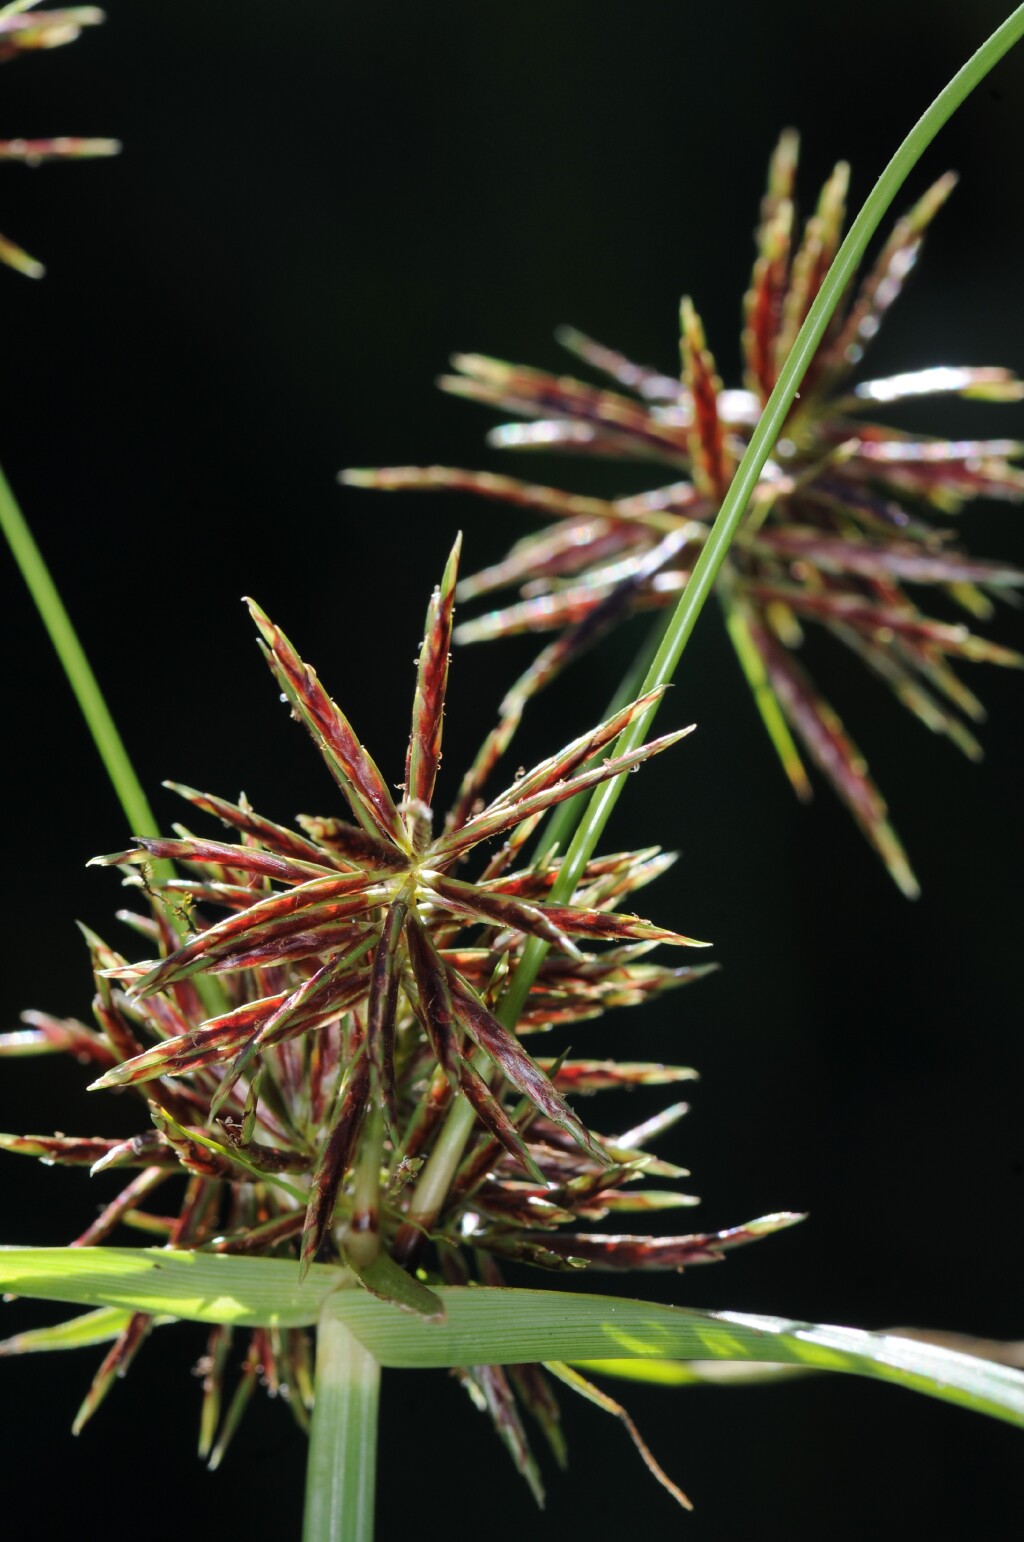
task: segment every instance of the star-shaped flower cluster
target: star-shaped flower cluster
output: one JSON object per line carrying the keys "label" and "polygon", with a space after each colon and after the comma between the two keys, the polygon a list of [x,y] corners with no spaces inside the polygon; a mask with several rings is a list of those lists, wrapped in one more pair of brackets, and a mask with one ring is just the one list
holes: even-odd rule
{"label": "star-shaped flower cluster", "polygon": [[[925,231],[955,183],[946,175],[897,223],[868,274],[835,314],[720,575],[717,591],[736,653],[790,780],[803,799],[811,789],[796,740],[841,797],[903,891],[916,894],[916,882],[864,759],[797,656],[806,623],[817,623],[879,677],[928,728],[947,736],[973,759],[982,753],[971,726],[985,716],[980,702],[952,668],[960,660],[1020,666],[1022,656],[977,635],[962,621],[938,618],[921,609],[912,592],[921,587],[972,619],[984,618],[1024,577],[1009,564],[976,559],[954,544],[946,520],[974,497],[1020,500],[1024,487],[1016,440],[942,440],[901,432],[865,416],[890,405],[948,396],[1019,402],[1024,385],[1003,368],[936,367],[850,385],[851,376],[916,261]],[[584,496],[502,475],[440,467],[399,467],[342,473],[349,484],[384,489],[455,489],[516,506],[545,521],[545,529],[518,541],[504,561],[464,581],[459,597],[469,599],[518,585],[521,600],[461,625],[456,642],[555,630],[561,634],[507,700],[502,720],[511,723],[529,695],[626,613],[673,603],[684,588],[742,452],[841,241],[848,166],[836,166],[801,234],[794,200],[797,136],[787,131],[773,156],[756,242],[757,254],[743,309],[744,389],[723,389],[694,306],[682,302],[682,379],[663,376],[567,328],[558,337],[571,352],[616,384],[614,390],[477,355],[459,355],[445,390],[532,421],[496,428],[487,440],[499,448],[617,458],[671,469],[676,480],[624,498]]]}
{"label": "star-shaped flower cluster", "polygon": [[[487,747],[462,783],[453,813],[435,829],[435,805],[459,543],[429,606],[417,677],[402,799],[398,802],[352,726],[279,628],[251,604],[267,662],[294,715],[309,729],[352,817],[301,817],[295,830],[264,819],[249,806],[178,786],[176,792],[235,832],[234,842],[179,831],[174,838],[145,838],[97,863],[121,868],[149,900],[150,915],[122,914],[156,957],[133,963],[91,934],[96,1027],[29,1014],[23,1031],[0,1037],[0,1055],[64,1051],[100,1072],[93,1087],[123,1090],[146,1116],[142,1131],[126,1139],[3,1136],[0,1145],[45,1161],[134,1174],[77,1242],[97,1244],[125,1224],[168,1245],[295,1257],[302,1272],[317,1255],[347,1264],[368,1289],[405,1305],[430,1294],[409,1269],[423,1259],[435,1278],[497,1280],[500,1258],[558,1269],[681,1269],[790,1223],[793,1216],[772,1217],[721,1232],[654,1237],[593,1230],[593,1223],[697,1203],[669,1184],[687,1175],[646,1148],[686,1111],[680,1102],[612,1137],[589,1129],[567,1099],[610,1089],[677,1084],[694,1076],[689,1068],[644,1062],[531,1057],[521,1040],[532,1033],[585,1020],[690,981],[708,970],[652,963],[647,956],[658,944],[702,946],[618,908],[672,860],[655,847],[590,859],[569,905],[551,900],[561,861],[550,845],[527,860],[526,845],[549,808],[666,750],[688,731],[671,733],[623,756],[604,752],[652,698],[643,696],[484,802],[481,779],[495,757]],[[302,1423],[310,1396],[309,1345],[301,1332],[254,1333],[245,1354],[240,1389],[222,1411],[230,1331],[214,1328],[205,1358],[202,1450],[217,1464],[255,1382],[286,1389]],[[465,1373],[532,1482],[536,1475],[516,1408],[535,1412],[554,1441],[552,1399],[539,1367],[506,1372],[492,1366]],[[463,1098],[476,1114],[469,1140],[456,1154],[446,1190],[426,1226],[414,1203],[419,1173],[446,1138],[447,1116]],[[153,1321],[137,1313],[117,1333],[78,1418],[83,1423],[139,1348]],[[530,938],[550,945],[515,1024],[502,1021],[504,992]],[[468,855],[493,843],[474,882],[456,874]],[[171,1194],[185,1177],[175,1208],[150,1209],[151,1197]],[[170,922],[184,913],[191,933],[183,940]],[[186,876],[162,877],[166,863],[176,863]],[[223,997],[211,1014],[211,981]]]}

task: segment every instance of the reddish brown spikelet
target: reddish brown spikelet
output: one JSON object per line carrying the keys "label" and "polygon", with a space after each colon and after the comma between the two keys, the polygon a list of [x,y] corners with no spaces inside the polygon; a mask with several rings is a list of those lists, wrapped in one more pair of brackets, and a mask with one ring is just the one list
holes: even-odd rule
{"label": "reddish brown spikelet", "polygon": [[315,1258],[332,1223],[340,1186],[351,1163],[365,1113],[370,1084],[370,1067],[368,1057],[363,1050],[350,1067],[338,1098],[337,1105],[312,1178],[302,1234],[300,1270],[303,1277]]}
{"label": "reddish brown spikelet", "polygon": [[657,1085],[695,1079],[697,1074],[693,1069],[650,1062],[637,1062],[578,1060],[564,1060],[552,1077],[559,1090],[589,1093],[634,1085]]}
{"label": "reddish brown spikelet", "polygon": [[342,871],[350,871],[352,864],[333,854],[323,843],[319,843],[259,815],[252,809],[171,781],[165,781],[163,785],[188,801],[195,807],[216,817],[226,824],[253,838],[262,847],[292,861],[311,863],[316,870],[332,865]]}
{"label": "reddish brown spikelet", "polygon": [[439,860],[447,864],[463,852],[484,841],[504,834],[526,819],[602,782],[629,770],[673,745],[692,731],[691,727],[660,737],[637,749],[607,760],[601,766],[576,774],[533,796],[509,801],[498,800],[462,826],[434,843],[433,852]]}
{"label": "reddish brown spikelet", "polygon": [[404,826],[385,782],[374,762],[358,740],[347,719],[321,687],[314,671],[302,661],[288,640],[253,600],[246,601],[265,642],[270,667],[316,740],[320,743],[358,822],[368,833],[380,835],[406,850],[407,842]]}
{"label": "reddish brown spikelet", "polygon": [[777,341],[783,306],[793,221],[792,201],[788,196],[774,202],[765,216],[758,238],[759,248],[744,306],[745,325],[742,337],[747,388],[765,400],[769,396],[777,378]]}
{"label": "reddish brown spikelet", "polygon": [[21,1020],[27,1027],[0,1035],[0,1057],[18,1057],[61,1052],[70,1053],[80,1064],[108,1066],[115,1061],[109,1045],[101,1034],[74,1019],[59,1019],[43,1012],[27,1011],[21,1014]]}
{"label": "reddish brown spikelet", "polygon": [[371,1094],[376,1105],[382,1102],[392,1119],[395,1106],[394,1066],[395,1015],[397,1007],[400,967],[397,951],[409,909],[409,896],[402,894],[389,908],[373,959],[367,1010],[366,1051],[371,1070]]}
{"label": "reddish brown spikelet", "polygon": [[664,697],[664,687],[659,687],[634,700],[588,733],[576,739],[558,754],[547,759],[521,777],[494,802],[499,803],[517,801],[548,789],[572,774],[589,759],[612,742],[634,721]]}
{"label": "reddish brown spikelet", "polygon": [[573,449],[615,448],[630,456],[675,456],[682,462],[686,453],[686,432],[654,419],[629,398],[608,390],[599,390],[569,376],[555,377],[545,372],[474,354],[459,354],[451,360],[459,375],[442,377],[438,384],[452,393],[531,417],[577,420],[585,430],[572,436]]}
{"label": "reddish brown spikelet", "polygon": [[423,643],[419,654],[412,726],[406,762],[406,801],[413,821],[414,845],[421,850],[429,837],[430,823],[424,812],[430,808],[440,759],[444,702],[447,682],[458,559],[461,543],[461,535],[452,549],[441,585],[431,598]]}
{"label": "reddish brown spikelet", "polygon": [[0,17],[0,63],[21,53],[51,48],[73,42],[79,35],[83,27],[100,24],[104,18],[101,10],[96,6],[81,5],[30,13],[19,11]]}
{"label": "reddish brown spikelet", "polygon": [[681,339],[684,379],[692,399],[693,425],[688,438],[695,482],[709,496],[720,500],[726,491],[734,468],[726,449],[718,409],[721,382],[715,372],[714,360],[706,346],[703,326],[689,298],[684,298],[681,308]]}
{"label": "reddish brown spikelet", "polygon": [[840,242],[845,211],[845,198],[849,180],[849,165],[840,161],[823,188],[816,213],[807,223],[801,243],[793,258],[787,291],[784,298],[780,328],[776,343],[775,368],[780,370],[796,338],[798,332],[819,290]]}
{"label": "reddish brown spikelet", "polygon": [[543,1173],[530,1153],[529,1148],[518,1132],[514,1124],[486,1083],[469,1062],[462,1059],[459,1068],[459,1087],[471,1104],[483,1126],[526,1172],[543,1186],[545,1182]]}
{"label": "reddish brown spikelet", "polygon": [[475,1043],[497,1064],[508,1081],[581,1147],[600,1163],[607,1164],[608,1160],[604,1152],[555,1089],[544,1072],[526,1053],[515,1039],[487,1009],[470,987],[454,971],[448,970],[447,974],[456,1016]]}
{"label": "reddish brown spikelet", "polygon": [[812,758],[832,783],[872,845],[876,848],[901,888],[910,897],[916,897],[919,889],[894,832],[888,822],[886,805],[869,774],[865,760],[847,734],[837,714],[816,692],[808,675],[766,630],[754,624],[750,627],[757,646],[766,663],[774,691],[784,705],[786,714]]}
{"label": "reddish brown spikelet", "polygon": [[[545,1239],[545,1247],[565,1260],[582,1259],[598,1270],[681,1270],[695,1264],[719,1261],[725,1251],[763,1237],[797,1223],[805,1217],[793,1212],[761,1218],[746,1225],[712,1233],[700,1233],[677,1237],[644,1237],[590,1233],[553,1233]],[[517,1246],[527,1242],[527,1238],[512,1233],[494,1240],[494,1250],[516,1256]]]}
{"label": "reddish brown spikelet", "polygon": [[908,212],[897,222],[844,318],[840,317],[835,338],[828,341],[820,363],[830,387],[859,362],[867,345],[877,332],[885,313],[898,296],[917,258],[925,230],[952,192],[957,182],[956,174],[947,173],[936,181]]}
{"label": "reddish brown spikelet", "polygon": [[37,1158],[46,1165],[82,1167],[104,1170],[112,1166],[136,1166],[148,1168],[158,1165],[177,1168],[177,1160],[172,1151],[152,1131],[148,1140],[136,1137],[129,1141],[97,1137],[90,1138],[34,1135],[20,1137],[0,1133],[0,1148],[9,1152]]}
{"label": "reddish brown spikelet", "polygon": [[438,874],[431,874],[428,894],[437,896],[446,908],[469,918],[537,936],[575,957],[578,953],[565,931],[553,918],[551,908],[525,903],[512,895],[491,891]]}
{"label": "reddish brown spikelet", "polygon": [[169,1177],[168,1171],[152,1166],[147,1168],[128,1184],[117,1197],[104,1208],[94,1222],[72,1242],[71,1246],[87,1247],[96,1245],[106,1240],[127,1213],[132,1210],[149,1194]]}
{"label": "reddish brown spikelet", "polygon": [[416,983],[421,1019],[430,1037],[435,1057],[453,1089],[458,1086],[461,1057],[452,999],[445,967],[415,911],[409,914],[407,925],[407,943],[410,962]]}
{"label": "reddish brown spikelet", "polygon": [[72,1432],[77,1435],[97,1410],[113,1386],[115,1379],[122,1379],[127,1373],[134,1358],[152,1327],[152,1317],[145,1313],[137,1312],[132,1314],[128,1324],[115,1341],[106,1355],[94,1377],[86,1397],[79,1409],[72,1424]]}

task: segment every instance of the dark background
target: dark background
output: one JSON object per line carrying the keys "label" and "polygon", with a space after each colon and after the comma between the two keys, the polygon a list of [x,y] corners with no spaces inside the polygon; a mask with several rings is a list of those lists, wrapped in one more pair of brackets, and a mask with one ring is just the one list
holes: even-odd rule
{"label": "dark background", "polygon": [[[469,571],[496,557],[525,526],[511,511],[458,499],[374,498],[335,485],[340,465],[441,462],[502,467],[480,442],[489,416],[437,394],[431,382],[456,347],[558,368],[553,325],[568,320],[637,358],[674,370],[679,293],[694,295],[724,376],[738,378],[738,315],[765,163],[781,126],[801,127],[806,205],[837,158],[852,159],[855,206],[916,115],[1010,6],[1008,2],[687,5],[682,1],[375,4],[109,1],[108,24],[67,49],[3,69],[0,135],[118,134],[126,147],[117,163],[0,171],[0,227],[49,263],[41,285],[1,270],[4,367],[0,452],[163,822],[179,817],[162,777],[249,797],[274,818],[333,803],[317,758],[281,712],[237,597],[251,592],[291,634],[397,781],[422,612],[457,527],[465,528]],[[1020,931],[1019,675],[991,670],[972,675],[992,711],[980,770],[928,735],[844,658],[810,642],[823,684],[869,756],[925,889],[916,905],[902,900],[827,789],[803,811],[785,785],[711,610],[685,658],[662,724],[700,723],[699,732],[630,787],[607,840],[678,847],[682,861],[649,897],[652,916],[714,941],[722,972],[687,993],[573,1036],[577,1051],[679,1059],[702,1069],[691,1115],[665,1150],[693,1169],[701,1225],[718,1228],[782,1207],[811,1212],[803,1227],[686,1277],[629,1278],[621,1288],[665,1300],[868,1326],[919,1324],[1011,1338],[1021,1335]],[[387,1374],[382,1399],[380,1537],[431,1524],[454,1538],[686,1532],[696,1537],[999,1537],[1018,1511],[1020,1447],[1009,1428],[879,1385],[834,1378],[746,1391],[623,1391],[655,1449],[699,1506],[681,1521],[617,1429],[586,1405],[565,1409],[573,1460],[540,1519],[484,1421],[443,1375]],[[5,1489],[29,1506],[21,1535],[298,1536],[304,1447],[285,1410],[258,1402],[217,1477],[193,1459],[200,1332],[184,1327],[160,1332],[78,1442],[65,1433],[101,1351],[3,1364]],[[28,1005],[87,1017],[90,983],[74,917],[110,932],[118,882],[83,863],[124,843],[124,823],[19,576],[0,565],[5,669],[3,1027]],[[1024,366],[1021,305],[1024,54],[991,75],[913,174],[903,205],[950,165],[963,180],[871,358],[871,374],[944,362]],[[114,1134],[124,1117],[115,1099],[86,1099],[73,1065],[4,1062],[0,1128]],[[83,1176],[3,1159],[6,1239],[55,1245],[80,1231],[99,1200]],[[447,728],[449,791],[530,649],[504,644],[455,656]],[[528,719],[517,758],[528,764],[598,717],[621,664],[611,652],[567,679]],[[1021,433],[1021,410],[966,403],[926,414],[918,427],[963,435]],[[1005,505],[971,512],[967,535],[981,554],[1024,560],[1019,511]],[[505,464],[581,487],[620,485],[570,465]],[[60,1314],[22,1302],[3,1309],[5,1332]],[[1010,613],[995,634],[1020,647],[1021,620]],[[620,1122],[649,1111],[638,1095]]]}

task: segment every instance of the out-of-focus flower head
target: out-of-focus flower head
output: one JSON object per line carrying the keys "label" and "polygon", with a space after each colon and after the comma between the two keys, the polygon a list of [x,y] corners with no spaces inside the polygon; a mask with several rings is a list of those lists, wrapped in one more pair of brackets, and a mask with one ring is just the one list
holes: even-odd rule
{"label": "out-of-focus flower head", "polygon": [[[1024,488],[1017,441],[929,438],[892,429],[866,416],[889,405],[947,396],[1019,402],[1024,386],[1005,369],[937,366],[852,385],[852,374],[916,261],[926,228],[955,185],[947,174],[897,223],[870,270],[837,313],[817,353],[720,575],[718,593],[735,651],[789,778],[802,799],[811,789],[797,743],[832,784],[905,893],[917,893],[916,881],[867,766],[838,716],[796,656],[806,623],[818,623],[881,679],[927,727],[950,738],[972,759],[982,754],[971,726],[984,716],[982,704],[951,667],[960,660],[1020,666],[1022,656],[976,635],[961,621],[936,618],[922,610],[911,592],[921,586],[972,619],[984,619],[1024,576],[1008,564],[977,559],[956,545],[946,521],[976,496],[1019,501]],[[682,379],[640,366],[569,328],[558,333],[563,345],[619,387],[610,389],[477,355],[459,355],[445,390],[533,421],[496,427],[487,441],[498,448],[607,457],[672,468],[679,480],[618,499],[585,496],[500,475],[441,467],[400,467],[342,472],[345,483],[381,489],[462,490],[522,508],[547,527],[518,541],[504,561],[464,581],[460,599],[518,585],[520,601],[462,624],[457,642],[555,630],[561,634],[505,704],[513,717],[529,695],[627,612],[672,604],[685,586],[743,449],[840,243],[849,167],[837,165],[801,234],[794,201],[797,137],[785,132],[772,159],[743,317],[744,389],[723,389],[692,302],[682,302]]]}

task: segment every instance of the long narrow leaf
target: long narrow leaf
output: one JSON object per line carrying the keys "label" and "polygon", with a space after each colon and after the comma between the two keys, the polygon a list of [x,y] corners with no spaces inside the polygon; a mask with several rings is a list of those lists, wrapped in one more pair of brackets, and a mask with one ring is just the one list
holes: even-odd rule
{"label": "long narrow leaf", "polygon": [[638,1358],[783,1364],[862,1375],[898,1384],[1024,1428],[1024,1372],[898,1335],[726,1312],[712,1313],[630,1300],[557,1291],[436,1287],[446,1312],[445,1323],[424,1323],[350,1287],[353,1277],[346,1271],[315,1264],[300,1287],[293,1262],[164,1250],[4,1248],[0,1250],[0,1289],[19,1295],[148,1311],[195,1321],[270,1326],[313,1325],[326,1302],[381,1365],[410,1368],[450,1367],[465,1364]]}

